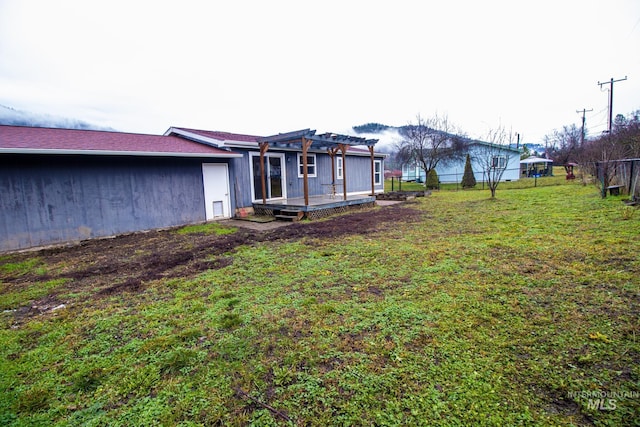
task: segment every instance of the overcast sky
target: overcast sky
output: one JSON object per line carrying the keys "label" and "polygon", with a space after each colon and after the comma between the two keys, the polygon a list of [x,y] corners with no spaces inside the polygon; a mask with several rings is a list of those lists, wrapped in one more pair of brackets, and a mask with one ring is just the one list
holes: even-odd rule
{"label": "overcast sky", "polygon": [[629,77],[614,85],[614,114],[627,114],[640,108],[640,0],[552,0],[312,1],[285,1],[41,0],[0,0],[0,104],[18,109],[69,117],[124,131],[160,134],[172,126],[265,135],[305,128],[344,133],[352,126],[374,121],[394,126],[437,114],[444,115],[469,136],[479,138],[501,125],[521,134],[523,142],[537,143],[556,128],[582,121],[576,110],[594,109],[586,114],[588,132],[593,135],[607,129],[609,84],[601,89],[597,83]]}

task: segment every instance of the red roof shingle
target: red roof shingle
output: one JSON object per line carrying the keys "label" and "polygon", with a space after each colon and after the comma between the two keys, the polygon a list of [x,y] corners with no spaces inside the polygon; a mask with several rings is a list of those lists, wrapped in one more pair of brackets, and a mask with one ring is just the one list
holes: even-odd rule
{"label": "red roof shingle", "polygon": [[41,151],[62,152],[81,152],[87,154],[132,154],[164,155],[168,156],[201,155],[205,157],[229,157],[238,155],[229,151],[185,139],[181,137],[103,131],[29,127],[0,125],[0,152],[18,152]]}

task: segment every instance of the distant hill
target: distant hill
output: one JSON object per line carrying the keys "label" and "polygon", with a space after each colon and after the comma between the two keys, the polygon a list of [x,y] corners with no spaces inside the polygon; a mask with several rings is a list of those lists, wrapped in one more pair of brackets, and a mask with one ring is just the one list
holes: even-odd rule
{"label": "distant hill", "polygon": [[94,130],[108,130],[112,131],[115,129],[102,127],[81,120],[68,118],[46,114],[42,114],[16,109],[0,104],[0,124],[5,125],[41,127],[71,129]]}
{"label": "distant hill", "polygon": [[374,123],[368,123],[352,127],[353,131],[358,134],[366,134],[371,135],[393,133],[400,135],[404,134],[406,130],[410,127],[410,125],[396,126],[391,126],[379,123],[372,122]]}
{"label": "distant hill", "polygon": [[[391,126],[379,123],[368,123],[363,125],[353,126],[352,128],[354,132],[365,137],[379,140],[377,147],[382,152],[395,150],[398,143],[405,139],[408,131],[411,125],[395,126]],[[439,134],[444,132],[431,130]]]}
{"label": "distant hill", "polygon": [[[389,139],[389,137],[393,137],[396,142],[405,138],[406,138],[407,133],[414,125],[391,126],[379,123],[369,123],[351,127],[356,134],[365,134],[371,138],[376,138],[380,137],[382,142]],[[428,128],[432,133],[445,134],[452,138],[454,137],[461,138],[468,141],[474,141],[464,134],[454,134],[438,130],[432,128]]]}
{"label": "distant hill", "polygon": [[526,143],[522,145],[525,147],[529,150],[532,155],[543,156],[544,156],[546,149],[545,145],[540,144],[536,144]]}
{"label": "distant hill", "polygon": [[378,123],[368,123],[363,125],[355,126],[351,127],[356,133],[361,134],[371,134],[380,133],[393,127]]}
{"label": "distant hill", "polygon": [[376,139],[379,141],[376,147],[376,151],[389,153],[395,150],[395,146],[403,139],[402,132],[403,127],[396,127],[378,123],[369,123],[352,127],[353,132],[360,136],[371,139]]}

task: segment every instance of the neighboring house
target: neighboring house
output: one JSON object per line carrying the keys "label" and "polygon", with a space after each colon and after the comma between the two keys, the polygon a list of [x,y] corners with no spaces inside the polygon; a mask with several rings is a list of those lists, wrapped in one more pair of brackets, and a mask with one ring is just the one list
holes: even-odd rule
{"label": "neighboring house", "polygon": [[[506,147],[495,150],[491,149],[492,144],[480,141],[472,141],[469,145],[469,152],[471,159],[472,168],[477,182],[487,181],[484,172],[487,154],[492,157],[491,161],[496,167],[505,169],[501,181],[514,181],[519,179],[520,175],[520,150],[513,147]],[[461,182],[464,171],[466,159],[463,159],[452,164],[441,164],[435,167],[440,183],[452,183]],[[404,165],[402,171],[402,179],[406,181],[411,181],[426,182],[426,172],[415,162],[411,162]]]}
{"label": "neighboring house", "polygon": [[[0,252],[200,222],[221,218],[230,218],[262,201],[260,166],[260,137],[256,136],[178,128],[170,128],[164,136],[114,132],[25,127],[0,125]],[[371,181],[375,181],[374,192],[383,191],[383,156],[366,149],[349,146],[345,157],[335,156],[331,162],[327,151],[311,149],[307,154],[307,195],[312,197],[340,187],[346,175],[347,195],[371,193]],[[263,151],[267,199],[269,203],[303,195],[299,150],[291,147]],[[335,182],[331,182],[332,162],[335,172]]]}

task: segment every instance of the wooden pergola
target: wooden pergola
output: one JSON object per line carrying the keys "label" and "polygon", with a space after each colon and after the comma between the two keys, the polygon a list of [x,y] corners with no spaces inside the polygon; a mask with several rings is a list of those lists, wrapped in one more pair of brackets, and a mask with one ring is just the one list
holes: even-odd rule
{"label": "wooden pergola", "polygon": [[260,151],[260,168],[263,204],[266,204],[266,182],[264,158],[269,148],[285,148],[290,149],[301,148],[303,163],[303,189],[305,206],[309,206],[308,165],[308,150],[326,150],[331,159],[332,169],[332,185],[335,185],[335,156],[340,152],[342,157],[343,179],[343,196],[345,201],[347,200],[346,153],[351,146],[367,146],[370,153],[371,163],[371,194],[375,195],[374,168],[374,147],[378,140],[339,134],[329,133],[317,135],[315,130],[306,129],[285,133],[283,133],[258,139]]}

